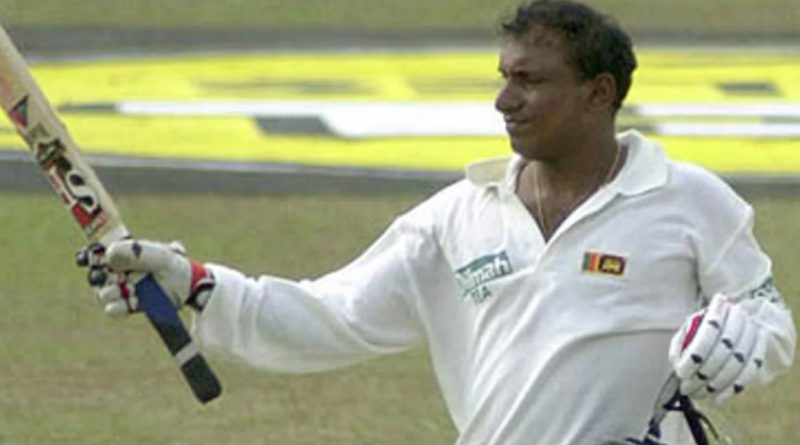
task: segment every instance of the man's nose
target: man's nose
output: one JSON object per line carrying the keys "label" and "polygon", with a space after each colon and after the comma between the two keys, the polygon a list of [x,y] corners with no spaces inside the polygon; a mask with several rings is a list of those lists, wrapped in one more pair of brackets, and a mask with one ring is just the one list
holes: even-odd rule
{"label": "man's nose", "polygon": [[518,110],[518,109],[522,107],[523,103],[522,99],[519,93],[516,89],[510,82],[506,82],[497,94],[495,101],[495,108],[500,112],[504,114],[508,114]]}

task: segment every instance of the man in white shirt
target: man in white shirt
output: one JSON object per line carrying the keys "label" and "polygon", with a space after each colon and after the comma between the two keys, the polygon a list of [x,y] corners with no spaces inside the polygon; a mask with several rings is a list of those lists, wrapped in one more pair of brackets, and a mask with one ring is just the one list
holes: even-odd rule
{"label": "man in white shirt", "polygon": [[196,309],[194,333],[203,347],[267,370],[298,373],[332,369],[427,343],[443,397],[459,434],[458,444],[500,444],[595,445],[607,443],[688,444],[686,426],[676,418],[647,430],[663,382],[677,378],[682,394],[696,398],[713,397],[720,403],[749,386],[769,381],[792,366],[796,334],[790,313],[772,283],[771,263],[752,237],[753,209],[718,178],[698,167],[668,160],[659,146],[635,132],[614,135],[615,116],[628,91],[636,64],[629,37],[610,19],[577,2],[539,0],[521,7],[504,26],[499,70],[505,80],[495,106],[503,114],[514,154],[510,159],[490,160],[470,166],[466,177],[398,218],[364,254],[342,269],[316,279],[297,282],[266,275],[252,279],[228,267],[189,260],[178,247],[142,240],[123,241],[95,251],[93,267],[105,270],[109,279],[99,283],[98,297],[111,316],[139,311],[132,283],[143,273],[152,273],[178,307],[188,304]]}

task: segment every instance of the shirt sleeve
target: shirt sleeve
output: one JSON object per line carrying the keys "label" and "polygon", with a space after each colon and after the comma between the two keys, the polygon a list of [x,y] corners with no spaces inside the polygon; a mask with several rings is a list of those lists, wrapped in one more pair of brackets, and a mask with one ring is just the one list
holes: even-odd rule
{"label": "shirt sleeve", "polygon": [[754,320],[761,329],[759,335],[765,335],[767,347],[765,360],[758,377],[759,383],[767,383],[790,368],[793,362],[796,342],[796,332],[791,313],[774,284],[771,261],[758,244],[753,233],[754,212],[749,205],[743,204],[742,217],[726,241],[705,267],[701,264],[700,276],[701,294],[707,299],[720,292],[735,299],[738,305]]}
{"label": "shirt sleeve", "polygon": [[344,366],[378,355],[402,351],[420,343],[424,337],[416,308],[421,284],[419,270],[436,247],[431,237],[405,217],[399,219],[362,255],[344,268],[317,279],[296,281],[270,276],[251,278],[225,266],[208,265],[218,281],[206,307],[195,319],[195,335],[204,348],[267,370],[298,373],[320,371]]}

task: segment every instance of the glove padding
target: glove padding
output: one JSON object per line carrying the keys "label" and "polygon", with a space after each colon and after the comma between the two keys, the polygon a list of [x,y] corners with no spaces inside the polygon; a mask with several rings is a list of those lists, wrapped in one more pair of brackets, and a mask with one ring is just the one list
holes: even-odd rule
{"label": "glove padding", "polygon": [[670,347],[669,358],[676,375],[681,379],[680,392],[695,399],[713,397],[715,403],[722,404],[732,396],[741,392],[757,375],[763,363],[766,350],[766,338],[759,327],[742,308],[725,295],[717,294],[712,299],[707,308],[691,315],[678,332],[673,336]]}
{"label": "glove padding", "polygon": [[118,319],[141,310],[135,290],[136,283],[147,274],[151,274],[178,310],[187,304],[199,310],[204,306],[214,286],[213,275],[200,263],[187,257],[183,246],[175,241],[169,244],[143,240],[123,240],[112,243],[106,248],[98,244],[91,245],[78,254],[78,264],[89,267],[89,282],[96,290],[96,299],[104,306],[105,314]]}

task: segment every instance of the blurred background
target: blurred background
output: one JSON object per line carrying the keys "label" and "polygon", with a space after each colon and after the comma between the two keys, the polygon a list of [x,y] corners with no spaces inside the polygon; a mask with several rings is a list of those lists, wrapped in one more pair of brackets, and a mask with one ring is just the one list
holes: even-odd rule
{"label": "blurred background", "polygon": [[[484,44],[491,44],[497,18],[512,11],[518,2],[503,0],[489,3],[476,0],[436,0],[404,2],[376,2],[365,0],[308,0],[298,4],[280,1],[208,0],[175,0],[168,3],[152,0],[142,0],[132,3],[120,0],[69,2],[42,0],[33,3],[14,0],[5,0],[0,8],[5,25],[44,33],[73,28],[93,28],[120,34],[132,30],[158,32],[168,29],[195,32],[287,32],[298,35],[311,31],[336,31],[344,34],[375,33],[396,34],[406,40],[427,32],[471,38]],[[688,0],[672,0],[668,2],[646,2],[638,0],[596,0],[587,3],[618,18],[638,41],[676,40],[692,44],[698,38],[715,41],[751,42],[757,40],[790,42],[799,35],[800,8],[793,2],[785,0],[739,0],[696,2]],[[95,41],[94,46],[102,49],[104,42]],[[50,44],[61,45],[67,38]],[[169,46],[170,42],[160,42],[160,46]]]}
{"label": "blurred background", "polygon": [[[513,1],[443,0],[380,2],[363,0],[249,1],[238,0],[106,1],[1,0],[0,19],[32,66],[37,79],[117,200],[128,223],[141,237],[183,240],[194,257],[235,266],[250,274],[267,273],[295,278],[314,277],[347,263],[375,239],[394,217],[460,176],[465,164],[509,151],[491,104],[498,84],[495,29],[518,3]],[[71,256],[84,242],[40,176],[12,128],[0,122],[0,353],[0,444],[209,444],[232,443],[317,444],[451,444],[456,436],[438,395],[424,350],[416,350],[331,373],[301,376],[273,376],[211,358],[225,385],[224,397],[207,407],[197,406],[145,319],[111,322],[102,315]],[[674,158],[699,163],[723,176],[753,204],[757,213],[757,235],[774,261],[777,282],[792,307],[798,307],[800,250],[795,234],[800,208],[800,3],[788,0],[667,1],[605,0],[587,3],[616,17],[632,33],[640,61],[629,100],[619,119],[620,130],[634,127],[661,141]],[[756,444],[786,445],[800,437],[796,414],[800,399],[797,369],[768,388],[743,394],[725,412]]]}

